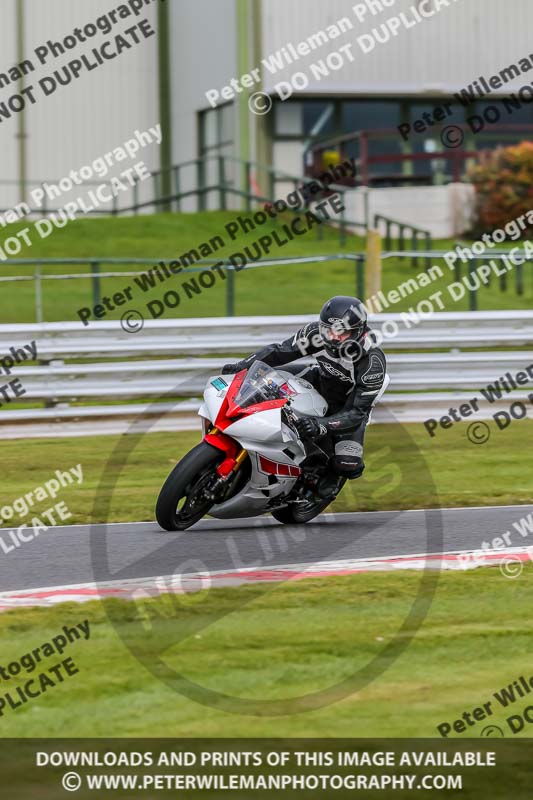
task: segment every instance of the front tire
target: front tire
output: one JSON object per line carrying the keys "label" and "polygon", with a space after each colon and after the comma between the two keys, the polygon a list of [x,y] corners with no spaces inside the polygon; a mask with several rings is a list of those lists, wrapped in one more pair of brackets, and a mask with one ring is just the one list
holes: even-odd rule
{"label": "front tire", "polygon": [[179,531],[186,530],[207,514],[213,505],[213,501],[202,498],[201,492],[203,484],[209,481],[216,467],[224,459],[224,453],[205,442],[201,442],[188,453],[174,468],[166,480],[159,495],[156,506],[156,519],[161,528],[168,531]]}

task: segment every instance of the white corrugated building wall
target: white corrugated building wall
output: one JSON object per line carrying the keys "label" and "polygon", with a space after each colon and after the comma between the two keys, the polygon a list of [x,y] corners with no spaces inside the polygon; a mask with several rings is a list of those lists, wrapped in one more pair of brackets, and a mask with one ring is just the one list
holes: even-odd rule
{"label": "white corrugated building wall", "polygon": [[[296,69],[310,75],[309,85],[285,103],[276,102],[273,110],[261,121],[249,114],[252,160],[265,153],[275,167],[300,174],[306,129],[299,101],[339,99],[354,103],[380,98],[382,112],[386,115],[387,99],[410,98],[420,102],[459,90],[480,75],[491,75],[533,50],[529,42],[533,19],[532,0],[457,0],[409,30],[400,27],[397,36],[364,55],[356,39],[402,11],[408,17],[422,0],[329,0],[261,0],[248,0],[248,8],[259,6],[260,52],[253,52],[254,29],[249,31],[249,68],[260,67],[261,61],[290,43],[295,46],[345,17],[350,19],[354,28],[273,75],[263,68],[263,86],[254,87],[274,94],[276,83],[289,80]],[[119,145],[136,130],[147,129],[159,120],[158,73],[158,42],[155,36],[56,92],[27,109],[27,176],[35,183],[59,177]],[[221,87],[239,75],[237,20],[243,6],[239,0],[167,0],[170,11],[172,162],[182,162],[210,152],[239,157],[243,155],[242,132],[238,106],[231,101],[211,115],[205,92]],[[119,1],[97,0],[84,4],[63,0],[23,0],[26,11],[26,53],[50,39],[61,39],[74,29],[120,6]],[[0,207],[11,207],[18,199],[18,122],[16,116],[0,123],[0,180],[11,184],[0,183]],[[0,74],[16,63],[16,0],[3,5]],[[354,58],[319,82],[311,76],[310,65],[345,44],[351,44]],[[366,111],[355,106],[346,112],[346,126],[365,127]],[[28,76],[30,82],[67,63],[73,56],[68,53]],[[151,170],[159,167],[159,149],[154,146],[143,151],[143,159]],[[142,14],[157,28],[157,1],[145,7]],[[379,11],[360,21],[354,8],[366,5]],[[191,188],[197,179],[192,167],[182,188]],[[12,86],[0,89],[0,105],[16,88]],[[266,151],[253,146],[262,135],[267,143]],[[211,193],[207,207],[217,207],[218,197]],[[445,0],[423,0],[440,6]],[[183,206],[192,209],[196,201],[191,200]],[[125,20],[111,35],[128,25]],[[239,180],[236,171],[229,178]]]}

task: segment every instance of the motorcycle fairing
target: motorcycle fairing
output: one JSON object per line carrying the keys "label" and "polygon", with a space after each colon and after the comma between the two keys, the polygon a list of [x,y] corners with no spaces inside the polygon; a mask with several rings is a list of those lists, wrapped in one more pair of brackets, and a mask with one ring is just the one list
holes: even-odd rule
{"label": "motorcycle fairing", "polygon": [[[216,518],[256,516],[267,511],[279,496],[280,501],[291,492],[302,471],[299,465],[306,457],[305,447],[291,427],[284,423],[280,409],[290,400],[292,406],[301,401],[300,413],[323,414],[327,407],[323,399],[310,384],[289,374],[278,371],[287,381],[280,385],[287,395],[277,399],[265,399],[260,402],[253,402],[254,397],[247,396],[252,405],[241,406],[236,401],[247,374],[245,369],[234,376],[228,388],[224,390],[211,379],[204,393],[204,402],[199,412],[204,419],[209,419],[214,431],[205,435],[205,440],[225,453],[226,457],[217,470],[222,477],[228,476],[236,464],[235,459],[240,447],[248,452],[250,473],[249,479],[236,495],[222,503],[213,506],[209,513]],[[238,441],[237,452],[231,448],[228,441]]]}

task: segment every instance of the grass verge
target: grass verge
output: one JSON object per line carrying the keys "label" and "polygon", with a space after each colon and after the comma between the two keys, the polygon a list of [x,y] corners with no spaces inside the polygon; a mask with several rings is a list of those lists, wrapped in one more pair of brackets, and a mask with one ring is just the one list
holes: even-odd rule
{"label": "grass verge", "polygon": [[[33,247],[20,255],[27,258],[146,258],[146,269],[150,268],[161,259],[174,259],[216,236],[222,236],[225,244],[212,257],[223,259],[279,229],[272,221],[231,241],[224,226],[235,219],[237,213],[213,211],[191,214],[163,214],[124,218],[80,219],[55,232],[47,239],[41,240],[35,235]],[[276,314],[316,314],[327,296],[358,293],[354,263],[337,261],[323,264],[313,263],[294,266],[284,265],[261,269],[247,269],[235,275],[235,313],[239,315]],[[47,321],[78,320],[76,313],[79,308],[93,305],[90,268],[77,265],[42,267],[43,274],[88,273],[88,280],[43,281],[43,318]],[[270,252],[270,258],[285,258],[324,254],[365,252],[364,238],[350,235],[342,248],[336,230],[321,226]],[[533,284],[530,265],[525,264],[524,293],[517,294],[514,273],[508,273],[508,290],[501,291],[497,278],[479,291],[479,308],[484,310],[514,308],[529,309],[533,302]],[[219,277],[211,288],[189,298],[182,290],[180,306],[166,311],[166,316],[179,317],[221,316],[225,314],[227,282]],[[5,285],[0,298],[0,316],[5,323],[35,321],[35,293],[32,281]],[[468,296],[455,303],[446,288],[456,278],[440,260],[444,275],[402,299],[387,310],[404,311],[441,290],[447,311],[468,310]],[[390,259],[383,262],[383,290],[387,292],[421,273],[425,265],[421,259],[418,267],[412,267],[409,259]],[[179,289],[185,278],[182,274],[144,294],[136,288],[131,303],[108,312],[106,319],[118,319],[127,309],[143,310],[147,302],[160,298],[170,289]],[[102,280],[102,294],[111,295],[133,284],[133,278],[111,278]],[[10,275],[33,275],[33,266],[7,265],[4,271]],[[451,240],[434,241],[434,249],[447,251],[455,245]],[[112,267],[104,265],[102,271],[142,270],[144,266]],[[9,227],[12,234],[26,225],[22,222]]]}
{"label": "grass verge", "polygon": [[[421,423],[401,425],[370,425],[366,437],[365,456],[367,468],[362,479],[348,483],[336,502],[330,507],[331,511],[368,511],[411,508],[522,504],[531,502],[530,452],[525,443],[532,440],[533,420],[514,421],[504,432],[493,429],[492,438],[484,446],[475,446],[466,438],[467,423],[459,423],[431,438]],[[178,460],[200,440],[199,432],[136,435],[24,440],[5,440],[0,443],[0,456],[3,468],[0,509],[26,493],[33,491],[54,476],[56,470],[67,471],[81,462],[84,476],[82,485],[74,484],[63,489],[57,499],[66,502],[72,516],[67,523],[106,522],[99,511],[94,517],[95,497],[110,501],[107,522],[153,520],[156,497],[167,475]],[[32,514],[50,508],[50,497],[32,507]],[[26,518],[16,517],[2,524],[17,526],[24,522]],[[129,451],[123,456],[119,455],[125,447]]]}
{"label": "grass verge", "polygon": [[[506,580],[495,567],[466,573],[443,573],[427,617],[404,653],[363,688],[317,710],[259,718],[200,705],[163,683],[146,670],[124,645],[98,602],[3,613],[0,617],[3,665],[22,656],[58,634],[63,626],[90,620],[91,639],[72,643],[63,654],[72,658],[80,672],[19,709],[5,709],[1,721],[3,737],[115,736],[204,737],[252,736],[377,737],[438,737],[437,727],[491,700],[493,712],[487,721],[478,722],[461,735],[477,737],[486,723],[506,727],[506,718],[528,704],[527,697],[504,709],[493,695],[523,674],[528,679],[532,672],[531,651],[533,587],[530,564],[519,581]],[[257,700],[282,700],[289,705],[292,697],[329,688],[357,672],[384,649],[401,626],[421,581],[415,572],[396,574],[379,573],[219,590],[169,600],[164,597],[147,602],[150,623],[141,633],[136,604],[111,600],[115,622],[123,638],[140,646],[149,665],[158,653],[166,665],[197,684],[236,697]],[[22,683],[18,678],[2,685],[2,693]],[[41,666],[50,666],[59,659],[52,657]]]}

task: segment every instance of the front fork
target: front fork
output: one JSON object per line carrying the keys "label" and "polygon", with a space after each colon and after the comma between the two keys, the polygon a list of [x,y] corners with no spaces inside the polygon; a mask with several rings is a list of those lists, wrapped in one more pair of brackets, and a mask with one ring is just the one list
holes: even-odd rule
{"label": "front fork", "polygon": [[220,502],[223,498],[233,479],[242,466],[248,456],[247,451],[238,444],[235,440],[213,427],[204,435],[204,441],[224,453],[226,458],[217,466],[216,470],[218,474],[217,478],[209,489],[206,495],[210,500]]}

